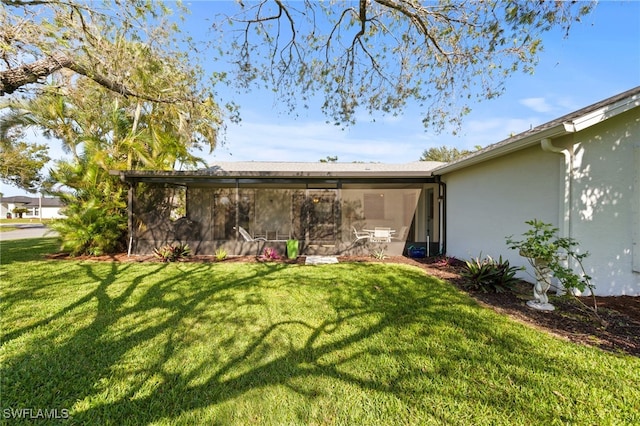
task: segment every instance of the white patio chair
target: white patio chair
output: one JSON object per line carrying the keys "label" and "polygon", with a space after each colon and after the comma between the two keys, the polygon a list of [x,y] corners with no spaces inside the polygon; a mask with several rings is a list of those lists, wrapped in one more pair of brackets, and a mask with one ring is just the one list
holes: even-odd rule
{"label": "white patio chair", "polygon": [[365,232],[359,231],[354,227],[352,227],[355,238],[354,243],[359,241],[361,240],[365,240],[371,238],[371,234],[369,232]]}
{"label": "white patio chair", "polygon": [[236,228],[238,231],[244,239],[244,240],[249,242],[262,241],[267,241],[267,239],[262,237],[254,238],[242,227],[240,226]]}

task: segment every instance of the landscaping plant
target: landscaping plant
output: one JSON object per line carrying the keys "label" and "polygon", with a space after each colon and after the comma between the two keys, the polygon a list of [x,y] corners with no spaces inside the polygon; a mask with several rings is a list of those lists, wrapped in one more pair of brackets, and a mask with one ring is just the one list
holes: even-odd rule
{"label": "landscaping plant", "polygon": [[180,244],[174,245],[168,244],[162,247],[154,249],[154,255],[158,258],[165,262],[170,262],[181,261],[190,256],[191,255],[191,251],[188,244]]}
{"label": "landscaping plant", "polygon": [[372,251],[371,252],[371,256],[376,259],[380,260],[384,260],[387,257],[385,253],[384,249],[377,249]]}
{"label": "landscaping plant", "polygon": [[266,261],[273,260],[277,260],[281,258],[278,254],[276,249],[272,247],[265,247],[263,251],[263,253],[260,257],[261,260],[268,260]]}
{"label": "landscaping plant", "polygon": [[223,248],[218,248],[215,253],[215,256],[216,260],[221,261],[225,260],[226,259],[228,255],[227,251]]}
{"label": "landscaping plant", "polygon": [[[519,250],[520,254],[526,258],[539,277],[547,277],[546,272],[539,261],[546,266],[568,292],[580,305],[589,310],[592,315],[602,323],[603,321],[598,314],[597,303],[593,290],[595,286],[590,282],[591,278],[586,272],[582,260],[589,256],[589,252],[579,253],[578,248],[578,242],[570,237],[558,237],[559,229],[550,224],[534,219],[525,222],[531,228],[521,235],[525,238],[518,240],[514,240],[512,235],[507,237],[506,241],[510,249]],[[590,308],[580,300],[572,289],[576,289],[583,292],[588,289],[592,298],[593,304]],[[578,272],[571,268],[571,264],[574,264]]]}
{"label": "landscaping plant", "polygon": [[443,256],[439,256],[437,257],[435,262],[433,262],[433,265],[437,267],[446,267],[453,266],[459,263],[460,262],[457,258],[444,255]]}
{"label": "landscaping plant", "polygon": [[515,276],[518,271],[525,268],[510,266],[509,260],[503,260],[501,255],[497,261],[489,255],[483,259],[479,256],[465,262],[465,266],[461,274],[468,281],[464,284],[466,288],[486,292],[504,292],[511,289],[519,280]]}

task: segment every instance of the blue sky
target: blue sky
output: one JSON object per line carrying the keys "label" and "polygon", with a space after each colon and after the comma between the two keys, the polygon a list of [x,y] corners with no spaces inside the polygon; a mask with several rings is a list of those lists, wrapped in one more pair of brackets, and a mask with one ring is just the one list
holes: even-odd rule
{"label": "blue sky", "polygon": [[[289,116],[271,90],[255,91],[246,95],[235,95],[234,100],[241,105],[242,121],[239,125],[228,123],[224,144],[204,158],[209,161],[317,161],[328,156],[338,156],[340,162],[356,161],[398,163],[417,161],[426,149],[444,145],[461,149],[471,149],[477,145],[483,146],[503,140],[513,133],[518,133],[636,86],[640,85],[640,1],[601,1],[580,23],[574,24],[568,39],[558,32],[546,33],[544,40],[544,48],[534,75],[518,74],[507,80],[505,94],[499,98],[472,106],[472,112],[465,118],[460,135],[437,134],[424,128],[417,108],[410,105],[401,116],[377,118],[373,123],[368,115],[359,117],[356,125],[345,129],[325,123],[326,119],[319,111],[309,110],[299,111],[297,117]],[[192,2],[193,14],[188,25],[207,25],[202,17],[214,15],[217,8],[228,6],[221,2]],[[4,185],[0,189],[5,196],[26,194],[16,188]],[[51,157],[62,156],[59,147],[52,143]]]}

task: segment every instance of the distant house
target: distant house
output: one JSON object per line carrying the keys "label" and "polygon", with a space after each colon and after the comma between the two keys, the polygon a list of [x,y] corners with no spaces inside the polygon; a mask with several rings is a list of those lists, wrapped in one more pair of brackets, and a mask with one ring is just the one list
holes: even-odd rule
{"label": "distant house", "polygon": [[[506,246],[506,236],[523,234],[527,227],[524,221],[535,218],[558,227],[562,236],[576,238],[582,250],[592,253],[585,263],[598,295],[640,295],[640,86],[492,145],[451,163],[419,162],[406,164],[242,162],[213,164],[207,169],[183,172],[120,171],[121,179],[130,184],[129,211],[129,242],[132,253],[148,253],[165,242],[186,241],[196,252],[213,254],[219,247],[231,254],[246,254],[266,245],[284,247],[287,240],[299,240],[302,254],[349,254],[381,249],[391,255],[406,253],[417,247],[426,248],[426,254],[444,254],[464,259],[481,255],[502,256],[513,264],[527,266],[527,261]],[[395,231],[388,239],[367,238],[366,232],[383,227]]]}
{"label": "distant house", "polygon": [[63,206],[59,197],[39,197],[17,196],[3,197],[0,201],[0,217],[5,218],[10,214],[15,219],[14,209],[19,208],[27,209],[27,212],[22,214],[22,218],[37,219],[48,219],[65,217],[59,212]]}

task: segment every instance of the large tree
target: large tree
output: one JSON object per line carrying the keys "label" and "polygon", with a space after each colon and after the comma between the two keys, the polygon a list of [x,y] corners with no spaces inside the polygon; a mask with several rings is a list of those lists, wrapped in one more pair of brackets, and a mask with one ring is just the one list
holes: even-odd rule
{"label": "large tree", "polygon": [[[6,151],[18,154],[16,132],[6,131],[31,126],[61,141],[64,147],[77,161],[87,140],[84,135],[78,139],[76,119],[78,112],[97,114],[99,109],[121,105],[110,113],[122,115],[127,120],[111,120],[110,125],[126,125],[128,129],[101,128],[105,140],[125,131],[127,137],[102,147],[105,158],[114,155],[111,149],[129,144],[128,161],[111,165],[115,168],[135,168],[146,167],[144,163],[155,163],[158,168],[165,169],[194,163],[193,151],[205,147],[211,150],[215,148],[222,123],[222,113],[214,101],[213,87],[217,79],[214,74],[208,84],[196,57],[188,56],[194,49],[188,38],[182,35],[177,25],[179,16],[171,16],[171,11],[161,2],[111,0],[102,2],[88,2],[77,0],[1,0],[5,7],[0,9],[0,95],[4,95],[0,107],[0,141]],[[132,154],[141,144],[140,129],[142,116],[146,119],[146,131],[154,136],[154,155],[164,152],[181,152],[178,156],[160,166],[142,155],[142,151],[149,148],[148,142],[136,157]],[[0,178],[31,190],[37,182],[39,164],[25,157],[16,159],[33,168],[17,180],[0,168]],[[93,92],[99,93],[100,99],[94,99]]]}
{"label": "large tree", "polygon": [[[0,142],[7,147],[19,147],[18,136],[28,128],[35,128],[45,136],[59,139],[71,158],[56,163],[51,173],[50,190],[63,198],[67,219],[54,224],[62,240],[62,248],[75,254],[108,252],[121,248],[126,224],[126,187],[109,171],[127,169],[156,169],[168,170],[195,166],[202,163],[197,156],[198,149],[215,147],[222,122],[222,114],[213,98],[212,86],[203,83],[203,70],[184,53],[184,46],[176,45],[177,29],[163,22],[165,9],[154,2],[125,2],[23,1],[3,2],[22,11],[10,15],[2,8],[3,25],[0,30],[6,69],[2,72],[4,97],[0,119]],[[51,61],[57,65],[37,74],[33,66]],[[34,74],[33,79],[10,79]],[[25,188],[26,182],[16,182]]]}
{"label": "large tree", "polygon": [[[10,111],[1,122],[6,132],[36,126],[45,134],[60,139],[70,155],[69,160],[58,160],[50,173],[49,191],[60,196],[65,204],[65,219],[52,225],[60,233],[63,249],[74,254],[99,254],[121,249],[126,228],[126,186],[115,176],[111,175],[110,170],[135,169],[170,170],[184,166],[191,167],[201,162],[191,149],[198,146],[199,132],[206,132],[216,127],[206,122],[187,125],[184,111],[171,104],[142,102],[138,99],[122,98],[109,90],[94,86],[90,81],[81,79],[53,84],[51,90],[43,90],[37,97],[13,103]],[[58,85],[65,87],[64,94],[57,90]],[[192,130],[185,133],[185,127]]]}
{"label": "large tree", "polygon": [[41,171],[45,165],[50,159],[47,153],[49,148],[45,145],[21,140],[16,140],[12,143],[0,140],[0,181],[22,188],[30,192],[35,192],[39,189],[43,179]]}
{"label": "large tree", "polygon": [[398,114],[411,101],[423,106],[423,124],[437,130],[458,128],[461,119],[475,102],[499,96],[505,89],[505,78],[516,71],[532,72],[542,45],[542,35],[557,27],[567,33],[573,23],[593,7],[590,2],[560,1],[502,0],[471,1],[367,0],[336,2],[265,0],[248,2],[237,0],[238,13],[229,15],[215,27],[225,36],[234,38],[226,53],[237,66],[236,81],[248,87],[254,82],[266,82],[281,94],[293,111],[301,104],[306,106],[314,94],[323,93],[322,109],[336,124],[353,123],[359,107],[374,113]]}
{"label": "large tree", "polygon": [[[91,80],[96,84],[127,97],[134,97],[156,102],[200,101],[197,87],[177,87],[169,91],[164,87],[147,86],[133,72],[137,62],[150,54],[161,60],[175,57],[186,65],[186,53],[190,50],[188,38],[180,38],[178,45],[174,37],[180,32],[174,21],[170,20],[173,12],[162,2],[153,2],[142,0],[108,0],[95,2],[78,0],[1,0],[4,6],[0,11],[0,48],[2,69],[0,67],[0,96],[9,94],[32,93],[54,73],[61,70],[67,70]],[[130,42],[136,42],[141,47],[136,51],[131,49]],[[180,3],[174,3],[178,12],[182,11]],[[191,68],[190,72],[197,72],[197,68]]]}

